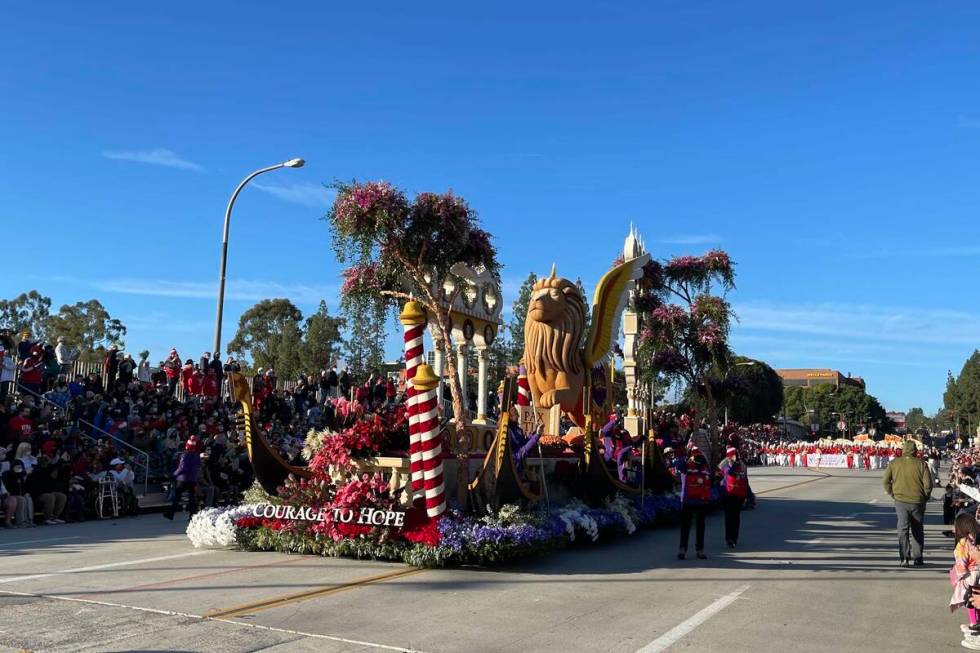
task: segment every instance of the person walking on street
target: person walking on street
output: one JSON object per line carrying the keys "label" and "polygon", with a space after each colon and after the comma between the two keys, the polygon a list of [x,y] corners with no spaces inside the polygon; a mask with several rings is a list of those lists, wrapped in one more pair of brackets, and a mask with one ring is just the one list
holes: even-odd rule
{"label": "person walking on street", "polygon": [[179,511],[182,495],[186,491],[189,496],[187,507],[190,518],[197,512],[196,483],[201,462],[198,439],[193,436],[185,443],[185,451],[181,458],[173,476],[176,486],[173,494],[172,505],[163,514],[166,519],[173,520],[175,513]]}
{"label": "person walking on street", "polygon": [[746,465],[739,460],[736,447],[727,447],[725,458],[718,464],[722,475],[722,487],[724,491],[723,503],[725,518],[725,538],[728,548],[734,549],[738,541],[740,529],[741,513],[748,495],[748,477]]}
{"label": "person walking on street", "polygon": [[682,560],[686,558],[692,519],[695,523],[696,544],[696,554],[698,559],[708,558],[704,552],[706,507],[710,500],[711,476],[707,460],[696,445],[690,448],[690,456],[687,460],[679,459],[675,462],[675,468],[681,481],[681,498],[682,504],[680,530],[680,544],[677,557]]}
{"label": "person walking on street", "polygon": [[897,531],[899,544],[900,564],[905,567],[923,565],[924,529],[924,520],[926,503],[930,497],[933,486],[932,474],[924,461],[916,456],[916,445],[914,441],[906,440],[903,447],[902,455],[894,459],[888,464],[883,479],[883,486],[886,493],[894,499],[897,518]]}

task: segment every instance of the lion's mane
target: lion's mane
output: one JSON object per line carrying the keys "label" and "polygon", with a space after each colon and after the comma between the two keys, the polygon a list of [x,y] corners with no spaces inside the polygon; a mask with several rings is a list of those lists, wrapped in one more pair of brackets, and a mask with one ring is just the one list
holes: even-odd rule
{"label": "lion's mane", "polygon": [[584,326],[585,308],[583,299],[578,289],[566,280],[562,285],[562,291],[565,297],[564,311],[558,324],[547,323],[534,320],[528,315],[525,324],[525,350],[524,361],[528,374],[534,374],[541,368],[552,368],[565,373],[579,374],[583,368],[579,347]]}

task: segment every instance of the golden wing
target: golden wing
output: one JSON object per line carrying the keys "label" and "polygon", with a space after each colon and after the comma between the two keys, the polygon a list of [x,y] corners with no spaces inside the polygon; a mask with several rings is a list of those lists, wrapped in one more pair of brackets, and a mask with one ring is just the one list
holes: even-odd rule
{"label": "golden wing", "polygon": [[583,354],[587,370],[608,355],[617,336],[621,316],[628,300],[628,292],[633,286],[633,282],[643,276],[643,268],[650,259],[650,254],[644,253],[638,257],[624,262],[607,272],[601,279],[596,288],[593,301],[591,327]]}

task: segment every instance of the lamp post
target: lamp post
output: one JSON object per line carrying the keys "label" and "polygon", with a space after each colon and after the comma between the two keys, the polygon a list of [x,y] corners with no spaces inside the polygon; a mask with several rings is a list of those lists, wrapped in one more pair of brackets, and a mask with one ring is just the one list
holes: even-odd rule
{"label": "lamp post", "polygon": [[301,158],[295,158],[284,162],[257,170],[245,177],[231,195],[225,213],[219,276],[219,286],[217,300],[216,320],[214,342],[212,352],[215,356],[220,350],[222,320],[229,232],[231,213],[235,202],[239,194],[249,181],[261,174],[286,167],[293,168],[301,168],[306,162]]}

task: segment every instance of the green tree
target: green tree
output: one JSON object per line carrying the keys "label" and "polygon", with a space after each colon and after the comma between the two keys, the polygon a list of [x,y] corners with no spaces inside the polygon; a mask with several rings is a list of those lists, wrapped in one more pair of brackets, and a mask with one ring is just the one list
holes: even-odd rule
{"label": "green tree", "polygon": [[509,327],[503,324],[498,330],[496,336],[488,349],[487,386],[488,392],[494,393],[506,375],[508,366],[515,364],[517,360],[512,357],[513,346],[510,340]]}
{"label": "green tree", "polygon": [[467,411],[452,350],[450,308],[458,295],[471,287],[464,277],[466,270],[483,271],[498,279],[500,266],[490,234],[483,229],[476,213],[465,200],[451,192],[442,193],[422,192],[409,201],[404,192],[383,182],[336,184],[337,196],[327,217],[332,229],[333,247],[339,261],[345,265],[342,296],[362,295],[393,302],[417,301],[427,311],[429,320],[435,323],[434,344],[444,355],[446,380],[451,395],[456,429],[455,450],[459,467],[457,473],[458,501],[463,505],[466,499],[468,444],[464,429]]}
{"label": "green tree", "polygon": [[388,311],[385,303],[362,297],[346,297],[341,299],[341,309],[347,332],[342,344],[346,363],[355,380],[363,381],[372,372],[379,370],[384,361],[384,347],[386,336],[386,320]]}
{"label": "green tree", "polygon": [[508,326],[510,349],[510,359],[516,365],[524,356],[524,332],[528,307],[530,303],[533,286],[539,279],[533,271],[521,284],[517,296],[512,304],[512,314]]}
{"label": "green tree", "polygon": [[6,328],[16,335],[26,329],[30,332],[34,340],[47,340],[47,323],[52,302],[50,298],[40,294],[37,290],[32,290],[9,300],[0,300],[0,328]]}
{"label": "green tree", "polygon": [[112,317],[98,300],[93,299],[86,302],[78,302],[74,304],[61,306],[57,314],[46,318],[47,338],[53,341],[62,336],[67,345],[79,351],[79,361],[94,362],[101,360],[109,346],[114,345],[121,349],[125,344],[123,339],[128,330],[120,320]]}
{"label": "green tree", "polygon": [[[366,183],[334,184],[338,194],[326,218],[332,227],[333,247],[339,261],[347,266],[343,273],[344,281],[341,291],[344,297],[367,296],[393,304],[413,300],[420,303],[438,328],[434,336],[434,344],[443,352],[446,368],[446,381],[450,390],[458,431],[462,437],[466,411],[452,349],[450,307],[461,292],[471,287],[461,266],[477,271],[482,270],[499,279],[500,266],[489,233],[482,229],[476,212],[460,197],[451,192],[440,194],[429,192],[418,193],[411,202],[402,191],[383,181]],[[457,451],[461,461],[466,455],[460,446]],[[460,492],[465,493],[465,479],[461,479]]]}
{"label": "green tree", "polygon": [[810,387],[794,387],[786,388],[784,394],[784,409],[788,418],[797,420],[809,425],[816,425],[821,432],[836,433],[836,422],[843,421],[847,423],[847,435],[854,435],[858,427],[876,425],[879,433],[894,432],[894,424],[887,417],[886,412],[877,399],[860,387],[849,385],[835,386],[831,384],[821,384]]}
{"label": "green tree", "polygon": [[317,374],[320,370],[328,368],[338,358],[341,341],[341,329],[344,323],[343,319],[330,316],[326,302],[321,300],[317,311],[307,318],[304,325],[301,355],[301,370],[307,374]]}
{"label": "green tree", "polygon": [[252,368],[274,369],[277,376],[282,379],[295,379],[302,371],[303,334],[301,329],[302,313],[289,299],[278,298],[262,300],[241,315],[236,335],[228,345],[228,351],[245,359]]}
{"label": "green tree", "polygon": [[926,416],[923,409],[919,407],[912,407],[906,413],[906,428],[909,433],[914,433],[921,428],[929,429],[929,420]]}
{"label": "green tree", "polygon": [[947,376],[947,387],[944,396],[944,407],[953,413],[953,420],[958,434],[964,431],[970,431],[971,437],[973,429],[980,423],[980,351],[975,350],[965,362],[959,374],[954,378],[950,371]]}
{"label": "green tree", "polygon": [[712,446],[711,459],[717,459],[720,453],[720,440],[718,433],[719,386],[727,376],[732,355],[728,342],[731,321],[734,315],[725,295],[734,288],[735,272],[729,256],[724,251],[714,250],[702,256],[680,256],[663,263],[651,261],[645,266],[643,278],[638,281],[633,304],[639,315],[643,326],[637,357],[645,381],[652,381],[661,373],[671,381],[684,383],[691,391],[704,398]]}
{"label": "green tree", "polygon": [[735,357],[725,383],[727,392],[725,402],[731,421],[744,425],[772,422],[774,416],[780,411],[783,404],[784,394],[782,380],[772,367],[763,362],[740,357]]}

